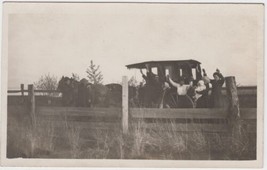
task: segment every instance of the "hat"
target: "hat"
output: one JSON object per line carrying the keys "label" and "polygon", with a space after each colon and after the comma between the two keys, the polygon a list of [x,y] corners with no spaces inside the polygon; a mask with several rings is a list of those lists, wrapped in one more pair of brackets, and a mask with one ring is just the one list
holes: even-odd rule
{"label": "hat", "polygon": [[216,72],[215,73],[214,71],[213,76],[218,75],[216,76],[220,76],[220,73]]}

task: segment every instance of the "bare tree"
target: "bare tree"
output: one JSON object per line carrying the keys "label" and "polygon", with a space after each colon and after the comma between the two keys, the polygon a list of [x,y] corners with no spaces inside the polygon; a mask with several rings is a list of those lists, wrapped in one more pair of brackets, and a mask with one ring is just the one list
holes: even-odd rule
{"label": "bare tree", "polygon": [[[51,75],[48,73],[49,74],[42,75],[37,82],[34,82],[35,89],[40,90],[46,90],[50,91],[50,90],[52,91],[57,89],[58,84],[57,77],[53,75]],[[45,95],[54,96],[57,94],[53,92],[46,92],[41,94]]]}
{"label": "bare tree", "polygon": [[130,86],[137,87],[138,86],[138,82],[134,76],[132,76],[128,82],[129,87]]}
{"label": "bare tree", "polygon": [[87,68],[86,73],[88,74],[87,76],[89,80],[90,83],[95,84],[102,84],[103,77],[102,72],[99,70],[100,68],[99,64],[98,66],[95,65],[92,60],[90,62],[90,66]]}

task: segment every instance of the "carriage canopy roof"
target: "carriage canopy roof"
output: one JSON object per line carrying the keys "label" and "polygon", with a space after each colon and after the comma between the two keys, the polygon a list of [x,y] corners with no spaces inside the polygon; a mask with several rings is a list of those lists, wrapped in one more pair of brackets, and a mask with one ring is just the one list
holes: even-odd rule
{"label": "carriage canopy roof", "polygon": [[166,60],[162,61],[149,61],[138,63],[130,64],[125,66],[129,69],[135,68],[137,69],[141,69],[146,68],[146,64],[150,64],[153,67],[161,65],[163,66],[170,65],[177,65],[175,64],[182,65],[189,64],[192,66],[190,67],[195,67],[200,64],[202,64],[198,61],[194,60]]}

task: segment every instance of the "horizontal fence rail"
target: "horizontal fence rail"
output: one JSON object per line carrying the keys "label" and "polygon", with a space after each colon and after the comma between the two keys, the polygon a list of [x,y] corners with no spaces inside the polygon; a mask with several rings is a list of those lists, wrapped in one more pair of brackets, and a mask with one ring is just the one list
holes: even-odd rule
{"label": "horizontal fence rail", "polygon": [[[226,119],[228,114],[227,109],[172,109],[168,109],[146,108],[130,108],[129,111],[132,118],[143,118],[176,119]],[[122,110],[121,108],[90,108],[68,107],[36,107],[36,111],[38,115],[49,116],[63,115],[72,116],[84,116],[105,117],[116,117],[120,118]],[[256,119],[257,115],[256,114],[257,108],[241,108],[240,111],[242,119]]]}
{"label": "horizontal fence rail", "polygon": [[[226,119],[228,115],[228,110],[226,109],[200,109],[196,108],[194,109],[166,109],[146,108],[130,108],[130,113],[133,118],[153,118],[174,119]],[[256,108],[242,108],[240,110],[242,120],[243,119],[256,119]]]}
{"label": "horizontal fence rail", "polygon": [[115,117],[120,118],[121,116],[121,112],[122,112],[121,108],[88,108],[70,107],[39,107],[36,109],[36,113],[39,115],[46,116],[55,116],[59,115],[72,116],[78,116],[82,117],[82,116],[101,117]]}
{"label": "horizontal fence rail", "polygon": [[[255,86],[243,86],[245,87],[240,87],[236,88],[238,89],[238,94],[242,95],[255,94],[257,93],[257,87]],[[37,90],[33,90],[37,93],[61,93],[61,91],[57,90],[41,90],[35,89]],[[7,93],[21,93],[25,92],[27,93],[30,91],[28,90],[24,89],[26,90],[8,90]],[[222,88],[222,93],[226,95],[226,88]]]}

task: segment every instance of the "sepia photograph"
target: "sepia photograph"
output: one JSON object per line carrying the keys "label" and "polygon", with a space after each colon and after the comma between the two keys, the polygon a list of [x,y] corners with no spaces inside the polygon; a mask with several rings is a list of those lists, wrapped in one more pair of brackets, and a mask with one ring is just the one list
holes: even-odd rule
{"label": "sepia photograph", "polygon": [[1,114],[2,119],[1,152],[1,161],[4,166],[72,166],[78,166],[167,167],[261,167],[263,152],[263,72],[264,30],[264,4],[240,4],[151,3],[60,3],[38,2],[3,2],[3,22]]}

